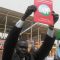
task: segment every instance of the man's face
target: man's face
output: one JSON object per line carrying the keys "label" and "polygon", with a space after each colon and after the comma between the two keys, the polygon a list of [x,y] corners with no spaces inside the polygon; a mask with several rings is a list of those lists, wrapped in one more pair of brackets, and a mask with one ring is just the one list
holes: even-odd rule
{"label": "man's face", "polygon": [[25,54],[27,52],[27,48],[21,47],[19,47],[19,51],[23,54]]}
{"label": "man's face", "polygon": [[26,55],[28,51],[28,45],[26,41],[22,41],[18,42],[18,43],[16,47],[16,50],[21,57],[22,55],[22,57]]}
{"label": "man's face", "polygon": [[17,51],[20,57],[25,57],[28,51],[27,48],[21,47],[16,47],[18,48]]}

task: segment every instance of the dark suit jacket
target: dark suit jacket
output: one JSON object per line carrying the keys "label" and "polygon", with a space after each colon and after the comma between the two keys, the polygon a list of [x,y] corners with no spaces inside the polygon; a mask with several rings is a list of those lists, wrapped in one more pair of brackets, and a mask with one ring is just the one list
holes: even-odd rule
{"label": "dark suit jacket", "polygon": [[[22,29],[23,28],[18,28],[14,26],[12,30],[9,32],[8,36],[4,45],[4,49],[3,53],[2,60],[12,60],[12,55],[13,55],[16,44],[20,33]],[[35,60],[39,59],[37,60],[43,60],[49,53],[49,52],[51,49],[54,43],[55,39],[55,37],[52,38],[47,35],[46,36],[42,45],[40,49],[39,47],[39,50],[35,53],[31,55],[35,58],[33,59]]]}

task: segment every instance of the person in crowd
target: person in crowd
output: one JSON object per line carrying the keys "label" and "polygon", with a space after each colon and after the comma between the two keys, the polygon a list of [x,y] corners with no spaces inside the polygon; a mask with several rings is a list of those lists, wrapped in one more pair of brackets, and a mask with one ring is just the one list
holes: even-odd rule
{"label": "person in crowd", "polygon": [[[2,60],[12,60],[13,57],[13,53],[14,53],[15,48],[17,49],[16,46],[18,40],[19,34],[20,34],[23,27],[23,25],[27,17],[33,12],[35,12],[37,10],[37,7],[35,5],[28,6],[28,8],[27,8],[26,12],[24,14],[22,17],[18,22],[17,21],[13,28],[11,30],[8,35],[6,39],[5,44],[4,44],[4,50],[3,50]],[[43,43],[41,47],[35,53],[32,53],[29,55],[30,56],[30,60],[37,60],[38,59],[38,60],[43,60],[49,53],[54,43],[55,40],[55,35],[54,35],[54,25],[49,26],[48,30],[47,30],[47,33]],[[54,13],[52,12],[52,15],[53,15],[53,20],[55,24],[58,19],[58,14],[56,14],[55,12]],[[20,51],[19,51],[19,53],[18,53],[18,50],[17,53],[20,55],[21,54]],[[19,50],[20,50],[20,47],[19,47]],[[20,44],[21,42],[19,43]],[[23,49],[23,50],[25,50]],[[21,41],[21,40],[20,40]],[[25,53],[25,52],[24,52]],[[23,55],[22,55],[23,56]],[[18,59],[17,59],[18,60]],[[21,60],[21,59],[20,60]]]}
{"label": "person in crowd", "polygon": [[54,57],[54,60],[60,60],[60,43],[57,49],[56,53]]}

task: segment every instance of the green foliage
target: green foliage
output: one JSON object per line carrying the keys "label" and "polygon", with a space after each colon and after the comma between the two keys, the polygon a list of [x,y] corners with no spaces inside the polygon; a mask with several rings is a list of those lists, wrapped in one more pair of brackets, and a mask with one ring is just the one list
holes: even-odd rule
{"label": "green foliage", "polygon": [[56,33],[56,39],[59,40],[60,40],[60,30],[57,30]]}

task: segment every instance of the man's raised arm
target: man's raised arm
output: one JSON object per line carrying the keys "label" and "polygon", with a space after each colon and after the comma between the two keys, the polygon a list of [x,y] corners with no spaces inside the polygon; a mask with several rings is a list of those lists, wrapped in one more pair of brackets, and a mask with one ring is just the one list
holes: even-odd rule
{"label": "man's raised arm", "polygon": [[[35,55],[34,53],[35,60],[38,60],[36,59],[41,60],[42,60],[47,56],[48,56],[49,53],[54,43],[55,39],[54,30],[54,26],[49,26],[49,28],[48,28],[46,36],[42,45],[36,53]],[[55,24],[59,17],[59,15],[53,12],[52,11],[54,23]]]}
{"label": "man's raised arm", "polygon": [[11,60],[12,58],[12,57],[14,50],[15,47],[18,39],[18,37],[21,31],[25,20],[30,14],[36,10],[36,7],[33,5],[30,6],[29,5],[25,13],[22,17],[15,25],[9,33],[5,42],[4,47],[2,58],[2,60]]}

